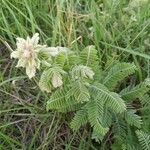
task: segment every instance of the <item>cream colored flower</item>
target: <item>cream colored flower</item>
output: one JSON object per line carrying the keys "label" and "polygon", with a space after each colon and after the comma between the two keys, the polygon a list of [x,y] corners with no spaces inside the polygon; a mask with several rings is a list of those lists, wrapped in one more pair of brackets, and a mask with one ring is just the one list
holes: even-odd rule
{"label": "cream colored flower", "polygon": [[40,50],[45,48],[47,46],[43,46],[38,44],[39,40],[39,34],[37,33],[35,34],[34,34],[32,38],[28,37],[27,38],[26,40],[22,38],[17,38],[17,44],[16,42],[17,48],[17,49],[11,53],[11,58],[15,58],[18,59],[18,62],[16,67],[21,67],[26,68],[26,73],[30,79],[35,76],[36,70],[37,67],[39,70],[40,64],[40,60],[38,58],[38,53]]}

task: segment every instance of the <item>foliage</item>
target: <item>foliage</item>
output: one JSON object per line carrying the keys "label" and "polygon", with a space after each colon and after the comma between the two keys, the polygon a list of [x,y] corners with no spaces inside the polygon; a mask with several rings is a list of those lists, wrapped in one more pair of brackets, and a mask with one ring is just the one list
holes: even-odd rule
{"label": "foliage", "polygon": [[[139,150],[146,148],[143,144],[147,141],[140,142],[135,131],[139,128],[140,133],[150,133],[150,112],[149,81],[144,79],[149,77],[149,62],[150,58],[149,51],[150,44],[149,33],[150,4],[148,0],[121,0],[94,0],[90,1],[86,0],[69,1],[53,0],[21,0],[0,0],[0,85],[0,145],[0,149],[45,149],[65,149],[69,150],[76,149],[86,149],[95,150],[99,149],[106,150],[110,149],[117,150]],[[36,32],[40,33],[40,43],[51,45],[51,49],[58,51],[64,46],[70,48],[69,52],[50,57],[40,53],[37,60],[46,60],[41,62],[37,61],[31,66],[37,69],[27,69],[28,74],[37,75],[30,81],[23,74],[23,70],[19,68],[15,68],[16,62],[12,62],[9,57],[10,46],[15,50],[15,38],[30,36]],[[124,64],[129,66],[127,70],[129,74],[126,74],[125,69],[118,68]],[[99,91],[110,102],[105,102],[104,97],[95,96]],[[41,74],[51,71],[50,76]],[[124,106],[122,102],[124,102],[126,110],[120,111]],[[38,87],[47,87],[41,91]],[[76,74],[80,77],[74,81]],[[69,121],[72,129],[77,129],[72,131],[69,127]],[[103,84],[108,81],[113,84]],[[118,101],[112,101],[115,96]],[[103,94],[101,90],[96,90],[96,88],[103,89]],[[88,72],[86,67],[91,68]],[[53,47],[58,44],[60,47]],[[119,106],[119,110],[114,108]],[[45,111],[46,106],[49,111]],[[136,66],[137,69],[131,70]],[[120,75],[115,76],[116,72]],[[115,72],[115,68],[119,70]],[[129,62],[135,62],[130,64]]]}
{"label": "foliage", "polygon": [[[119,83],[130,75],[134,74],[137,69],[137,67],[132,63],[119,62],[110,67],[109,70],[105,70],[99,74],[99,71],[101,67],[98,63],[98,59],[99,59],[97,51],[94,46],[88,46],[82,51],[77,54],[66,48],[60,47],[48,47],[41,49],[41,53],[37,54],[45,53],[47,59],[41,59],[40,62],[44,62],[45,66],[40,68],[42,72],[43,68],[44,69],[39,82],[39,86],[42,91],[51,92],[51,96],[47,103],[47,111],[52,110],[56,110],[60,112],[68,112],[72,111],[76,112],[70,124],[71,128],[75,131],[79,130],[85,124],[89,123],[93,131],[92,136],[96,141],[102,141],[109,132],[112,132],[115,127],[114,119],[121,120],[127,123],[126,128],[129,126],[134,127],[141,129],[142,119],[137,113],[136,109],[127,107],[132,104],[132,102],[138,98],[146,94],[149,90],[149,79],[147,79],[143,82],[136,86],[130,85],[126,88],[122,89],[122,91],[118,93],[115,89]],[[69,63],[69,58],[72,52],[79,62],[72,64]],[[137,134],[141,143],[142,141],[141,135],[138,131]],[[97,74],[101,76],[102,74],[101,80],[97,80]],[[59,56],[59,61],[54,61],[58,58]],[[142,142],[144,149],[146,147]],[[113,129],[110,128],[113,126]]]}
{"label": "foliage", "polygon": [[149,134],[142,132],[144,131],[137,130],[136,133],[139,141],[143,150],[150,150],[150,135],[147,135]]}

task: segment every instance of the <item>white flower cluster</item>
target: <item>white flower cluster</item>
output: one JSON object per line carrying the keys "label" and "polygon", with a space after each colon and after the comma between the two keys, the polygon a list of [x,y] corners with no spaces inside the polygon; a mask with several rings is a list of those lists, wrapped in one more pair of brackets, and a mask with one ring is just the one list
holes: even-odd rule
{"label": "white flower cluster", "polygon": [[16,67],[21,67],[26,68],[26,73],[30,79],[35,76],[36,70],[40,68],[40,60],[38,59],[38,55],[40,51],[42,51],[53,57],[54,57],[60,54],[68,51],[68,49],[64,47],[47,47],[46,45],[42,45],[38,44],[39,42],[39,34],[37,33],[35,33],[32,38],[28,37],[26,38],[28,39],[18,38],[17,39],[17,44],[16,42],[17,47],[16,50],[11,53],[11,58],[15,58],[18,59],[18,62]]}

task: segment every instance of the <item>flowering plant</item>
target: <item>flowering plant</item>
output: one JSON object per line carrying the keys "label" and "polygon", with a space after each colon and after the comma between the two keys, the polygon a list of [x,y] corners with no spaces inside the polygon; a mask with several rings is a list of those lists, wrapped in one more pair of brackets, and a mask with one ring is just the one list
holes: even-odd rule
{"label": "flowering plant", "polygon": [[17,49],[11,53],[11,57],[18,59],[17,67],[21,67],[26,68],[26,73],[30,79],[36,75],[36,69],[40,70],[41,76],[39,82],[39,88],[43,91],[50,92],[51,94],[50,100],[47,101],[46,110],[56,110],[62,112],[75,111],[76,113],[74,117],[71,122],[71,128],[74,130],[78,130],[82,126],[89,122],[93,130],[92,137],[97,140],[102,140],[105,136],[107,132],[112,132],[117,124],[115,120],[123,119],[127,124],[132,125],[138,128],[141,128],[141,124],[142,122],[141,117],[137,115],[135,110],[131,108],[127,108],[126,104],[131,102],[137,99],[141,99],[144,94],[149,91],[149,80],[145,80],[145,81],[136,86],[130,86],[120,91],[119,93],[115,92],[116,86],[126,77],[132,74],[137,70],[136,66],[132,63],[119,63],[103,71],[101,68],[101,60],[96,49],[93,45],[85,47],[82,51],[76,53],[65,47],[49,47],[46,45],[39,45],[39,34],[35,33],[31,39],[29,36],[26,40],[21,38],[17,38]]}

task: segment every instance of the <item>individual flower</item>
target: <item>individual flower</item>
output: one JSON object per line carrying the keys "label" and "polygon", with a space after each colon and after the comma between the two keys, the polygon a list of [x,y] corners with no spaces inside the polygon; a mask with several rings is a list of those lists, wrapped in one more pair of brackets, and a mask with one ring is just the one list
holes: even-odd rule
{"label": "individual flower", "polygon": [[36,70],[37,67],[39,70],[40,64],[40,60],[38,58],[38,54],[40,50],[45,48],[47,46],[43,46],[38,44],[39,42],[39,34],[37,33],[35,33],[32,38],[28,37],[26,38],[28,39],[19,38],[15,39],[17,40],[16,46],[17,44],[17,46],[16,50],[11,53],[11,58],[15,58],[18,59],[18,62],[16,67],[21,67],[26,68],[26,73],[30,79],[35,76]]}

